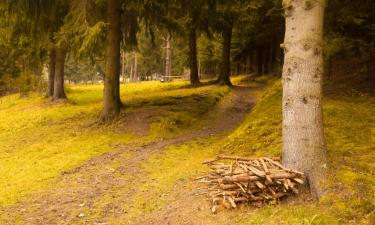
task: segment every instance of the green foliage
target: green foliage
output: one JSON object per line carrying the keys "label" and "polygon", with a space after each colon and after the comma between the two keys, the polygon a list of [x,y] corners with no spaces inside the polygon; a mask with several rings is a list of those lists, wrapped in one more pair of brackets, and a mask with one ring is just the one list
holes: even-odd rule
{"label": "green foliage", "polygon": [[212,39],[211,37],[211,39],[205,35],[200,35],[197,41],[197,48],[198,58],[200,62],[201,66],[201,70],[203,73],[210,74],[216,74],[219,68],[222,52],[222,39],[220,35],[214,34]]}
{"label": "green foliage", "polygon": [[66,59],[65,66],[65,79],[75,83],[83,82],[86,83],[96,83],[100,80],[103,79],[104,73],[104,62],[97,59],[89,60],[85,58],[81,59],[82,60],[77,60],[73,57],[69,57]]}
{"label": "green foliage", "polygon": [[106,24],[103,22],[99,22],[94,25],[88,28],[84,33],[82,39],[83,37],[83,41],[78,51],[78,55],[81,56],[88,53],[93,52],[94,52],[103,41],[104,39],[104,29],[106,28]]}
{"label": "green foliage", "polygon": [[374,51],[375,46],[373,41],[375,36],[375,19],[373,15],[375,8],[374,2],[370,0],[362,0],[354,1],[346,0],[342,1],[336,0],[329,0],[327,6],[325,20],[325,53],[327,57],[352,57],[359,54],[367,54]]}

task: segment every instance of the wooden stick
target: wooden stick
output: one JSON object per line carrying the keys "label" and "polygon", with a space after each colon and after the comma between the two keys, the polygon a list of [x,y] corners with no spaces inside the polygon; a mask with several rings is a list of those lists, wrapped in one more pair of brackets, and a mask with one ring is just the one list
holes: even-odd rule
{"label": "wooden stick", "polygon": [[260,161],[263,168],[266,174],[270,174],[270,173],[263,159],[261,158],[260,157]]}
{"label": "wooden stick", "polygon": [[295,173],[301,175],[305,175],[301,172],[289,169],[286,168],[279,163],[274,161],[275,160],[273,160],[269,158],[265,157],[264,159],[269,161],[273,163],[275,165],[286,171]]}
{"label": "wooden stick", "polygon": [[[258,158],[242,157],[234,156],[220,155],[216,157],[215,161],[222,159],[227,159],[241,161],[250,161],[257,160]],[[273,160],[279,161],[280,159],[280,157],[272,157],[272,159],[275,159]]]}

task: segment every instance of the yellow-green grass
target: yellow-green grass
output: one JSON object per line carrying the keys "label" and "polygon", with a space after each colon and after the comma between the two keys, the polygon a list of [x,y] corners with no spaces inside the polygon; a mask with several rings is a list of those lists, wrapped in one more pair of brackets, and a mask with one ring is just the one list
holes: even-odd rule
{"label": "yellow-green grass", "polygon": [[[375,209],[375,138],[375,130],[373,124],[375,124],[375,98],[369,95],[352,95],[346,94],[336,98],[325,97],[323,102],[324,114],[324,125],[329,161],[330,174],[328,178],[330,194],[323,198],[316,214],[313,224],[332,224],[331,220],[324,220],[326,212],[334,216],[336,223],[345,224],[350,223],[357,224],[361,223],[366,224],[370,219],[370,215]],[[222,152],[244,155],[281,155],[281,82],[277,81],[267,88],[252,111],[241,126],[229,136]],[[278,224],[290,224],[286,221],[293,221],[294,217],[301,217],[293,211],[303,209],[310,212],[308,203],[307,208],[303,205],[277,209],[278,213],[270,221],[278,222]],[[307,217],[291,224],[311,224],[308,222],[303,222]],[[285,219],[278,214],[287,214],[291,213]],[[273,224],[269,222],[265,224]]]}
{"label": "yellow-green grass", "polygon": [[[375,209],[374,200],[375,189],[374,166],[375,151],[374,141],[375,105],[374,97],[363,95],[359,96],[343,96],[333,99],[326,97],[324,101],[325,132],[326,136],[330,170],[328,180],[330,194],[323,198],[319,204],[312,201],[299,200],[278,205],[269,205],[258,209],[254,209],[225,212],[227,219],[217,221],[218,224],[325,224],[368,224]],[[131,218],[149,213],[161,208],[169,202],[168,192],[173,195],[173,188],[180,181],[190,180],[202,171],[200,162],[219,153],[228,153],[247,156],[258,156],[281,155],[281,80],[258,78],[251,81],[251,85],[262,83],[267,85],[254,108],[240,127],[226,137],[219,137],[195,141],[170,147],[162,154],[153,158],[144,164],[148,170],[150,183],[141,187],[139,193],[134,198],[130,209],[124,206],[129,211],[124,217],[124,222],[132,222]],[[235,81],[239,83],[244,83],[242,78]]]}
{"label": "yellow-green grass", "polygon": [[[152,131],[149,137],[141,137],[122,129],[127,119],[121,117],[118,122],[108,125],[98,125],[96,122],[101,109],[102,85],[72,86],[67,87],[68,102],[51,103],[46,99],[34,93],[28,98],[21,98],[17,95],[11,95],[0,98],[0,206],[13,203],[22,197],[42,189],[49,185],[53,179],[63,172],[74,168],[93,157],[112,150],[115,145],[133,142],[140,143],[153,140],[158,137],[173,136],[173,131],[178,130],[184,131],[194,128],[189,120],[196,120],[211,110],[218,100],[230,91],[227,87],[205,86],[197,88],[188,87],[187,82],[180,81],[163,84],[159,82],[147,82],[122,85],[121,90],[121,96],[126,107],[123,112],[133,111],[150,108],[163,108],[166,112],[161,119],[157,117],[151,126]],[[196,104],[201,109],[195,109]],[[181,107],[177,109],[180,103]]]}

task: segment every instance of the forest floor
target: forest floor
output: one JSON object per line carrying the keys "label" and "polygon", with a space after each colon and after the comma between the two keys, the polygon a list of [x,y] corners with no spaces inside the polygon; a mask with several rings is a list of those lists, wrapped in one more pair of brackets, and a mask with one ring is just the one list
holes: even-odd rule
{"label": "forest floor", "polygon": [[262,207],[245,206],[237,210],[219,211],[216,215],[210,212],[210,204],[198,190],[201,186],[193,180],[207,170],[201,162],[220,153],[243,155],[280,155],[281,143],[280,81],[275,78],[264,77],[256,78],[236,77],[233,82],[237,85],[232,89],[210,85],[194,88],[188,86],[183,82],[175,82],[167,84],[149,83],[129,85],[122,96],[127,107],[123,112],[119,122],[106,126],[96,124],[97,113],[100,108],[100,87],[70,87],[68,94],[70,101],[53,105],[36,96],[26,100],[10,96],[0,99],[0,126],[7,132],[1,133],[0,154],[0,190],[0,224],[205,224],[369,224],[374,212],[375,189],[374,168],[374,131],[369,124],[374,124],[375,106],[374,95],[361,87],[341,87],[337,90],[328,85],[326,91],[328,96],[325,100],[325,122],[331,169],[330,176],[332,195],[323,200],[319,206],[306,193],[277,205],[267,204]]}

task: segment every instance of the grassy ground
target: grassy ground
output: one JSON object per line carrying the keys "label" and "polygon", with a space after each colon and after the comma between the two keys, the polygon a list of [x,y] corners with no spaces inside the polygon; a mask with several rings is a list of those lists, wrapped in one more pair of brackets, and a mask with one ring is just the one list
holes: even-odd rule
{"label": "grassy ground", "polygon": [[[76,86],[68,88],[69,103],[50,105],[42,98],[34,96],[30,99],[20,99],[15,96],[0,98],[0,129],[6,131],[0,133],[0,174],[5,175],[0,177],[0,204],[9,204],[27,194],[47,187],[50,181],[64,171],[74,168],[95,156],[112,149],[114,145],[121,143],[145,143],[163,137],[170,137],[182,134],[203,125],[196,123],[203,115],[207,115],[219,99],[231,92],[226,87],[206,86],[198,88],[189,88],[182,82],[166,84],[154,83],[129,85],[121,95],[128,107],[123,114],[145,109],[162,109],[163,114],[154,117],[148,136],[140,137],[121,128],[127,123],[126,118],[109,126],[97,126],[95,122],[100,108],[101,88],[97,86]],[[317,205],[306,196],[276,205],[268,205],[259,209],[248,208],[211,215],[206,208],[194,215],[204,224],[368,224],[375,209],[375,166],[374,162],[375,154],[375,129],[370,125],[375,123],[375,98],[359,89],[349,89],[333,96],[329,95],[324,99],[325,132],[327,141],[330,166],[329,187],[331,194],[322,199],[321,204]],[[110,224],[132,224],[142,218],[159,216],[158,212],[177,201],[185,204],[177,207],[194,207],[176,195],[190,189],[194,182],[192,179],[206,169],[199,163],[220,153],[243,155],[281,155],[281,84],[278,79],[261,77],[256,79],[245,79],[239,77],[234,79],[234,83],[254,87],[252,94],[258,97],[258,101],[241,126],[228,134],[202,139],[202,138],[176,145],[171,145],[159,154],[153,156],[142,163],[142,167],[147,173],[141,175],[148,183],[140,183],[129,205],[122,205],[123,215],[108,220]],[[128,191],[127,187],[114,193],[109,193],[95,200],[94,208],[102,209],[113,203]],[[96,211],[86,207],[87,220],[103,217],[102,210]],[[266,86],[260,90],[258,86]]]}
{"label": "grassy ground", "polygon": [[[341,224],[350,223],[356,224],[369,222],[371,213],[375,214],[375,162],[375,128],[371,125],[375,123],[375,97],[355,89],[348,90],[337,90],[334,96],[327,95],[324,100],[324,122],[330,169],[329,184],[330,194],[321,200],[323,204],[317,208],[311,204],[301,203],[286,208],[274,207],[261,210],[258,221],[267,221],[266,224],[282,223],[287,224],[294,224],[298,221],[303,224],[310,224],[313,217],[314,224],[333,224],[333,222]],[[276,81],[268,87],[244,123],[227,138],[225,147],[220,151],[243,155],[281,155],[281,81]]]}
{"label": "grassy ground", "polygon": [[[327,96],[324,100],[325,129],[329,159],[330,172],[328,177],[330,194],[323,198],[318,206],[308,195],[279,205],[271,205],[256,209],[246,209],[235,211],[225,212],[224,219],[213,218],[217,224],[337,224],[371,224],[374,219],[375,201],[375,162],[374,128],[370,125],[375,123],[375,98],[357,90],[349,92],[345,91],[342,95],[333,97]],[[280,80],[261,77],[250,82],[239,79],[235,82],[257,87],[262,84],[267,86],[264,91],[254,91],[253,94],[258,96],[259,100],[242,125],[227,136],[211,139],[200,140],[199,144],[193,142],[168,148],[163,155],[144,164],[150,171],[149,177],[151,181],[135,199],[136,203],[125,217],[145,215],[161,209],[172,201],[167,193],[173,193],[176,183],[188,180],[205,170],[199,163],[205,159],[210,158],[219,153],[232,154],[248,156],[281,155],[281,84]],[[203,214],[202,221],[211,216]]]}
{"label": "grassy ground", "polygon": [[[196,88],[189,88],[186,82],[177,82],[162,84],[159,81],[126,85],[122,88],[121,96],[127,108],[121,114],[125,114],[139,110],[158,108],[164,113],[152,115],[151,132],[146,137],[142,137],[123,129],[128,120],[122,119],[117,123],[106,126],[98,126],[96,122],[101,106],[102,86],[69,86],[67,92],[69,101],[61,103],[51,103],[47,100],[35,94],[26,99],[20,99],[17,94],[0,98],[0,193],[0,205],[12,203],[24,196],[46,187],[52,179],[62,173],[78,166],[85,161],[93,157],[109,151],[116,145],[132,143],[142,143],[149,142],[162,137],[170,137],[194,128],[194,121],[206,114],[209,110],[220,98],[229,93],[229,89],[225,87],[207,86]],[[199,107],[190,107],[194,105]]]}

